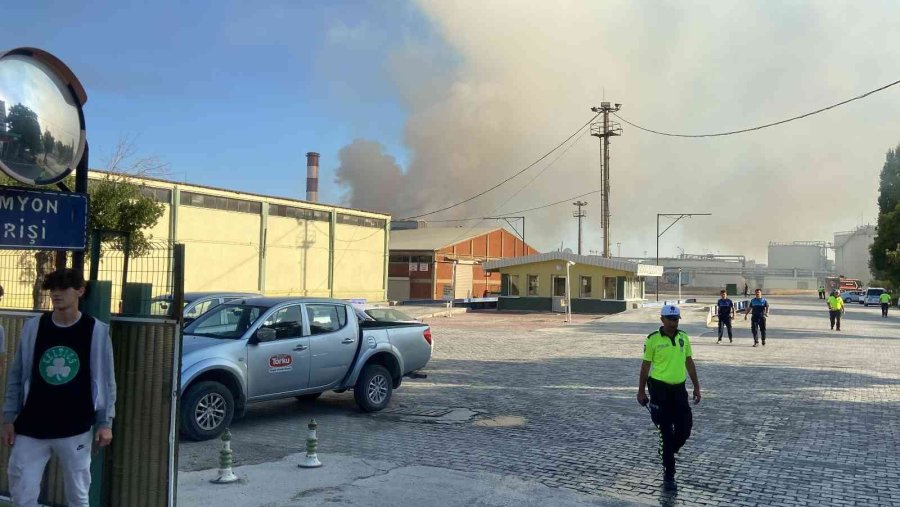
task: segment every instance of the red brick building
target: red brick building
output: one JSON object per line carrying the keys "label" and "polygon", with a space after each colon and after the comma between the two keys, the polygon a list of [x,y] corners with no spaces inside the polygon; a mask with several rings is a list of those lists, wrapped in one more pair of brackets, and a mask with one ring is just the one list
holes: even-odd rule
{"label": "red brick building", "polygon": [[517,236],[500,227],[490,228],[455,228],[427,227],[418,229],[391,231],[389,247],[390,252],[388,294],[388,300],[441,300],[446,286],[451,289],[455,299],[482,297],[487,293],[499,293],[501,283],[499,273],[487,273],[481,268],[484,261],[538,254],[536,250],[527,245]]}

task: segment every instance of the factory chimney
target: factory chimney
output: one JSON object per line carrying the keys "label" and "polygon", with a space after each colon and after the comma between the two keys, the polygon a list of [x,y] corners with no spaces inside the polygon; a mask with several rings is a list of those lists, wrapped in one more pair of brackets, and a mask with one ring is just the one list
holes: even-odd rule
{"label": "factory chimney", "polygon": [[315,152],[309,152],[306,154],[307,160],[307,183],[306,200],[310,202],[318,202],[318,181],[319,153]]}

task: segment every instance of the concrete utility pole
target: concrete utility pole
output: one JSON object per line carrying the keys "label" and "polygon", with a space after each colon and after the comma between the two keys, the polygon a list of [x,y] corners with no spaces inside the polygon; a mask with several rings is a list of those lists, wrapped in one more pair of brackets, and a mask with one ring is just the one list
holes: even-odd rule
{"label": "concrete utility pole", "polygon": [[602,197],[601,208],[601,226],[603,230],[603,256],[607,258],[611,257],[610,246],[610,209],[609,205],[610,187],[609,152],[609,137],[622,135],[621,124],[609,122],[609,113],[619,111],[622,105],[617,103],[612,107],[609,102],[601,102],[601,107],[592,107],[591,110],[596,113],[602,113],[604,121],[591,124],[591,135],[602,139],[601,193]]}
{"label": "concrete utility pole", "polygon": [[582,220],[587,214],[581,209],[589,203],[582,201],[577,201],[572,204],[578,208],[577,211],[573,212],[573,217],[577,218],[578,224],[578,245],[577,249],[578,255],[582,255]]}

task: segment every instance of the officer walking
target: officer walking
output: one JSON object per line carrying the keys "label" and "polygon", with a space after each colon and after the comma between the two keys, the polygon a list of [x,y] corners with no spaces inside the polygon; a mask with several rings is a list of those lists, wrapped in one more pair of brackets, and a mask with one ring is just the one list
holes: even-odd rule
{"label": "officer walking", "polygon": [[755,296],[751,301],[746,311],[744,321],[752,311],[751,326],[754,342],[753,347],[758,346],[758,338],[761,336],[762,345],[765,346],[766,340],[766,321],[769,309],[768,301],[762,297],[761,289],[755,289]]}
{"label": "officer walking", "polygon": [[[637,400],[640,405],[645,406],[649,403],[651,418],[659,430],[664,468],[664,486],[671,490],[676,489],[675,476],[675,455],[686,442],[690,435],[692,427],[692,415],[685,384],[686,374],[690,375],[693,387],[693,400],[696,405],[701,399],[700,386],[692,356],[690,340],[686,333],[678,329],[680,314],[679,307],[672,305],[665,305],[661,312],[662,326],[647,337],[644,346],[643,360],[640,371]],[[649,401],[645,388],[649,388]]]}
{"label": "officer walking", "polygon": [[826,290],[825,287],[820,285],[818,291],[819,299],[825,299],[825,294]]}
{"label": "officer walking", "polygon": [[891,299],[891,295],[886,291],[879,296],[879,299],[881,304],[882,316],[883,318],[887,318],[888,314],[888,310],[890,305]]}
{"label": "officer walking", "polygon": [[723,327],[727,327],[729,343],[733,343],[732,325],[732,321],[735,315],[735,306],[732,300],[728,299],[726,290],[720,290],[720,298],[717,302],[718,318],[718,339],[717,343],[721,343],[723,335]]}
{"label": "officer walking", "polygon": [[841,318],[844,308],[844,301],[839,295],[838,291],[834,290],[826,302],[829,309],[829,313],[831,328],[833,331],[836,325],[837,331],[840,331],[841,325]]}

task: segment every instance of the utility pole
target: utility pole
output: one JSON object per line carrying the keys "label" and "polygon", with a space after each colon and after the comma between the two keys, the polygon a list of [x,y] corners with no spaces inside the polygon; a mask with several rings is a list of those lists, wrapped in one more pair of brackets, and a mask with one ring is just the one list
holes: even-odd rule
{"label": "utility pole", "polygon": [[582,220],[586,215],[585,211],[582,210],[588,203],[584,201],[577,201],[572,204],[577,207],[577,211],[573,212],[573,217],[577,218],[578,224],[578,238],[577,249],[578,255],[582,255]]}
{"label": "utility pole", "polygon": [[601,102],[601,107],[591,107],[592,112],[603,114],[603,121],[591,124],[591,135],[602,139],[601,174],[601,194],[602,198],[601,207],[601,225],[603,232],[603,256],[607,258],[611,257],[610,246],[610,208],[609,204],[610,190],[609,147],[610,137],[622,135],[622,129],[619,123],[609,122],[609,113],[619,111],[622,105],[617,103],[613,106],[608,102]]}

